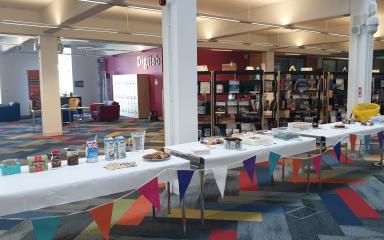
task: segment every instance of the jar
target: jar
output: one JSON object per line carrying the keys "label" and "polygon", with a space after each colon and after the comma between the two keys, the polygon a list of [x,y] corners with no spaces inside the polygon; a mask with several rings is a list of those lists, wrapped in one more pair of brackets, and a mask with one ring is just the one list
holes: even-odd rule
{"label": "jar", "polygon": [[79,163],[78,158],[79,160],[79,156],[78,151],[70,149],[68,149],[67,152],[67,165],[69,166],[78,165]]}
{"label": "jar", "polygon": [[51,162],[52,168],[57,168],[61,167],[60,152],[60,150],[52,150],[51,153]]}

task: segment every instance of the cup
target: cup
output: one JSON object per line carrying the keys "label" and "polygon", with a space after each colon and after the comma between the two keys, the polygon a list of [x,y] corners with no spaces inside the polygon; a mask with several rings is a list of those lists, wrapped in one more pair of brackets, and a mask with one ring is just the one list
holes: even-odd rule
{"label": "cup", "polygon": [[133,132],[131,133],[132,151],[142,151],[144,150],[145,136],[145,131],[136,131],[138,132]]}

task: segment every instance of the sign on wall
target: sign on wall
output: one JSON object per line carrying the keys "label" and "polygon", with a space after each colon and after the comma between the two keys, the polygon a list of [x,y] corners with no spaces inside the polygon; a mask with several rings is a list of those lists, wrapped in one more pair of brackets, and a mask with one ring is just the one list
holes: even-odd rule
{"label": "sign on wall", "polygon": [[84,88],[84,81],[82,80],[77,80],[75,81],[74,82],[74,86],[78,88]]}
{"label": "sign on wall", "polygon": [[41,108],[41,104],[40,85],[40,81],[39,70],[28,70],[27,72],[28,84],[29,100],[32,101],[32,109],[36,110],[40,110]]}
{"label": "sign on wall", "polygon": [[161,60],[159,56],[158,55],[154,56],[152,55],[150,55],[146,57],[144,56],[137,56],[137,67],[142,67],[143,69],[147,69],[152,66],[157,66],[161,65]]}

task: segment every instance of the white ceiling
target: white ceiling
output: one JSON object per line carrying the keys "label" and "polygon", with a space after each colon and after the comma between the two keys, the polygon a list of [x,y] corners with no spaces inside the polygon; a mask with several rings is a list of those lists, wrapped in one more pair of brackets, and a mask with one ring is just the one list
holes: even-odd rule
{"label": "white ceiling", "polygon": [[[35,10],[39,10],[43,8],[54,1],[55,0],[0,0],[0,7],[12,8],[23,9]],[[71,0],[66,0],[69,1],[73,1]]]}

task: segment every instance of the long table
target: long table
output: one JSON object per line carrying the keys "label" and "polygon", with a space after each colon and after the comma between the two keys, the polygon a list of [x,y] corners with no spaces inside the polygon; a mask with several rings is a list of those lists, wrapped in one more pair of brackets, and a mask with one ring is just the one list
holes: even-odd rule
{"label": "long table", "polygon": [[[371,135],[376,134],[384,130],[384,125],[378,124],[371,126],[365,126],[360,123],[348,124],[347,123],[346,128],[334,128],[335,124],[340,124],[340,122],[336,123],[332,123],[320,125],[319,128],[312,129],[303,131],[300,132],[301,136],[312,137],[317,139],[319,143],[320,150],[320,154],[324,152],[322,151],[327,147],[333,146],[339,142],[345,141],[345,157],[347,160],[348,142],[348,135],[353,134],[359,136]],[[321,170],[318,175],[318,186],[319,192],[321,189]],[[381,167],[383,167],[383,148],[380,149],[381,161]],[[310,189],[308,184],[307,189],[308,193]]]}
{"label": "long table", "polygon": [[[258,162],[265,161],[268,157],[269,152],[271,151],[281,155],[283,157],[288,157],[316,150],[316,139],[307,137],[299,137],[301,138],[288,140],[274,139],[273,144],[269,145],[252,146],[243,144],[243,148],[240,150],[230,150],[226,149],[221,145],[216,145],[210,152],[210,154],[202,156],[196,155],[192,153],[192,149],[203,146],[198,142],[188,143],[170,146],[166,146],[164,150],[174,155],[191,161],[191,167],[195,169],[200,169],[200,170],[226,166],[229,167],[249,158],[249,157],[256,156],[256,161]],[[204,179],[205,171],[200,171],[200,190],[201,212],[201,220],[204,225],[204,212],[205,208],[204,203]]]}
{"label": "long table", "polygon": [[[100,162],[94,163],[85,163],[85,159],[79,159],[79,165],[73,166],[66,166],[63,161],[63,166],[57,169],[36,173],[28,173],[27,167],[23,165],[21,174],[6,176],[0,176],[0,216],[26,211],[33,210],[104,196],[136,189],[144,184],[163,171],[170,169],[189,169],[189,161],[173,156],[169,160],[157,162],[143,160],[142,155],[156,151],[154,150],[146,150],[143,152],[128,152],[126,159],[110,161],[105,161],[103,156],[99,157]],[[106,164],[114,162],[125,162],[127,161],[135,161],[139,166],[110,171],[104,168]],[[161,179],[163,182],[173,180],[172,174],[162,174]]]}

